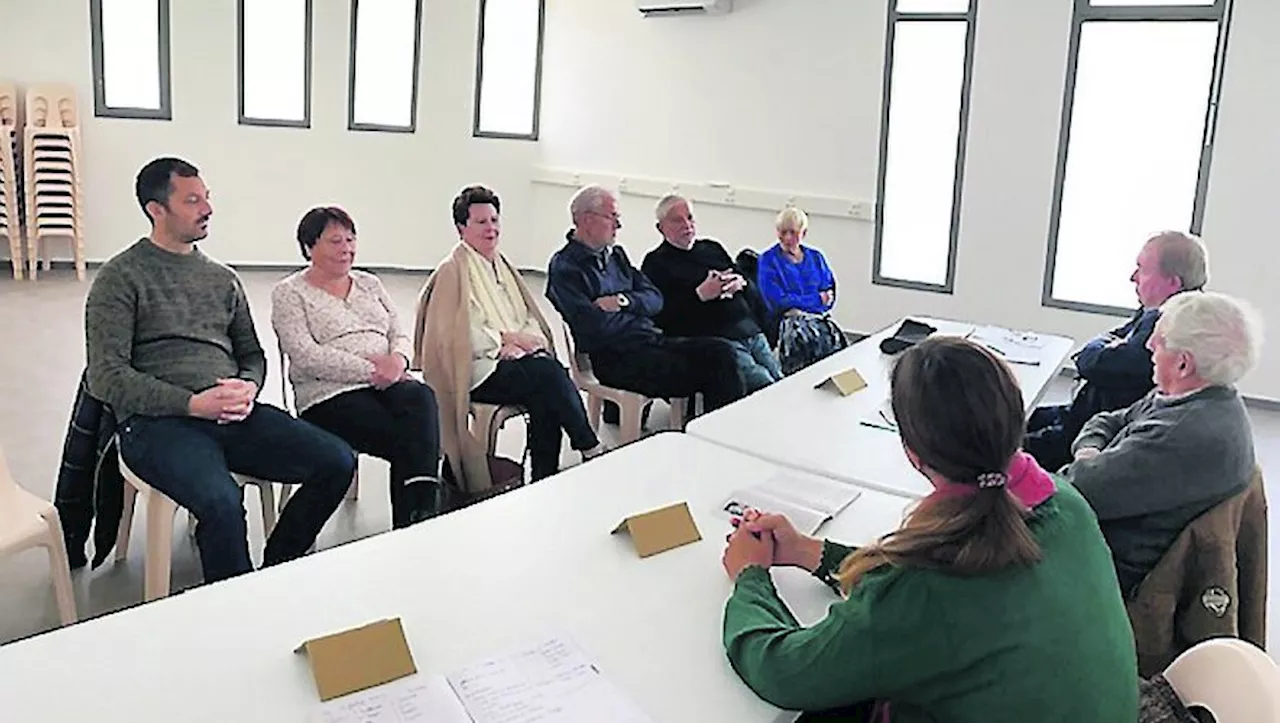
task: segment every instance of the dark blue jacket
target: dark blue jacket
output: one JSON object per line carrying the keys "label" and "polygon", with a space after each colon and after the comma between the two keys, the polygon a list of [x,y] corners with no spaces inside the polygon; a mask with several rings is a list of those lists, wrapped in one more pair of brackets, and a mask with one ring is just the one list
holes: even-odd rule
{"label": "dark blue jacket", "polygon": [[[1111,331],[1109,335],[1092,339],[1077,353],[1075,360],[1078,376],[1085,382],[1073,400],[1064,423],[1064,431],[1071,440],[1090,418],[1100,412],[1126,408],[1144,397],[1154,386],[1152,357],[1146,345],[1159,318],[1159,309],[1144,309],[1138,311],[1128,323]],[[1112,339],[1123,339],[1122,343],[1112,346]]]}
{"label": "dark blue jacket", "polygon": [[[616,245],[597,251],[575,240],[571,230],[566,236],[566,244],[554,254],[549,264],[546,295],[569,326],[578,352],[590,354],[607,347],[650,342],[662,336],[652,320],[663,308],[663,295],[644,275],[631,264],[624,250]],[[623,293],[630,304],[617,312],[606,312],[593,305],[597,298]]]}

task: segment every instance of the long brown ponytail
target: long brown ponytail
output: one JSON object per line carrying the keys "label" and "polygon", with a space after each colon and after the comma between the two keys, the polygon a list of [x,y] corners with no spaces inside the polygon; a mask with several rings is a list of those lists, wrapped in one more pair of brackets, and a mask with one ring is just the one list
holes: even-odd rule
{"label": "long brown ponytail", "polygon": [[972,495],[932,495],[921,502],[908,516],[900,528],[845,558],[836,576],[847,593],[866,572],[887,565],[943,570],[956,575],[977,575],[1015,565],[1030,565],[1040,560],[1041,551],[1026,522],[1029,512],[1003,487],[978,488],[980,475],[1004,471],[1020,445],[1024,428],[1023,400],[1018,386],[1007,366],[984,348],[956,337],[935,337],[904,351],[891,376],[892,405],[904,446],[916,456],[922,466],[953,483],[973,486]]}

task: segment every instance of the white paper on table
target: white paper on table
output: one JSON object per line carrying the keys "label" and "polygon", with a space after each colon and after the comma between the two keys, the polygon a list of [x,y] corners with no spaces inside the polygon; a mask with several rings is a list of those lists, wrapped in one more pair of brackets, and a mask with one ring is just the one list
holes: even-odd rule
{"label": "white paper on table", "polygon": [[761,484],[747,489],[735,491],[721,506],[721,510],[730,517],[741,516],[748,507],[763,512],[781,514],[787,517],[797,529],[806,534],[814,534],[823,523],[836,515],[861,495],[861,490],[849,484],[813,477],[798,477],[779,472]]}
{"label": "white paper on table", "polygon": [[1019,351],[1042,349],[1047,341],[1041,336],[1033,332],[1019,331],[993,326],[981,326],[976,328],[969,338],[972,340],[999,347],[1013,347]]}
{"label": "white paper on table", "polygon": [[639,707],[602,675],[578,648],[564,638],[552,638],[534,647],[490,658],[447,676],[448,681],[474,723],[594,723],[601,721],[616,723],[652,723]]}
{"label": "white paper on table", "polygon": [[418,674],[323,703],[311,718],[311,723],[473,723],[470,717],[443,675],[426,675]]}

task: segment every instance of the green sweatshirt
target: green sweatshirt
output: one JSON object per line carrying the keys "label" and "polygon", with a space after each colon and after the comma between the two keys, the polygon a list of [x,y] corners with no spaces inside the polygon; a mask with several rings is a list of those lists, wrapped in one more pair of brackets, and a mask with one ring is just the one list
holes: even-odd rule
{"label": "green sweatshirt", "polygon": [[85,318],[89,393],[110,406],[120,420],[135,414],[151,416],[186,416],[191,395],[215,385],[220,378],[244,378],[262,387],[266,371],[266,361],[251,318],[247,297],[235,272],[195,249],[186,255],[165,251],[144,238],[111,258],[97,273],[85,304]]}
{"label": "green sweatshirt", "polygon": [[[802,628],[778,595],[767,570],[752,566],[741,573],[724,612],[724,642],[729,660],[744,681],[765,700],[786,710],[831,711],[870,701],[889,701],[891,723],[1080,723],[1130,723],[1137,719],[1138,678],[1133,636],[1117,584],[1110,554],[1089,506],[1074,488],[1059,480],[1057,493],[1037,508],[1030,524],[1044,556],[1038,565],[967,578],[934,571],[885,567],[867,574],[846,599],[832,605],[826,618],[812,627]],[[828,542],[816,576],[825,580],[851,549]]]}

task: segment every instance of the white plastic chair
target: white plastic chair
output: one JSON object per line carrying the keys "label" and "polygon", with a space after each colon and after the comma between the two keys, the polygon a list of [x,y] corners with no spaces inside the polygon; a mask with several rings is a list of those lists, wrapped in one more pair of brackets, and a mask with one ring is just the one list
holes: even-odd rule
{"label": "white plastic chair", "polygon": [[12,477],[2,450],[0,450],[0,557],[9,556],[36,546],[45,546],[48,550],[53,584],[61,621],[65,625],[77,622],[76,605],[60,518],[56,509],[53,505],[20,487]]}
{"label": "white plastic chair", "polygon": [[508,420],[526,415],[527,411],[522,406],[508,405],[498,405],[472,402],[470,406],[471,415],[474,421],[474,428],[471,433],[480,441],[486,444],[487,453],[491,456],[496,453],[497,443],[499,432]]}
{"label": "white plastic chair", "polygon": [[[178,506],[173,500],[150,486],[128,467],[120,455],[119,468],[124,480],[122,513],[115,546],[117,563],[127,558],[136,499],[140,494],[146,501],[146,548],[144,562],[144,600],[149,602],[167,596],[170,592],[170,578],[172,558],[172,540],[173,522]],[[277,521],[274,484],[243,475],[232,474],[233,478],[241,487],[252,485],[258,488],[263,517],[264,537],[269,537]]]}
{"label": "white plastic chair", "polygon": [[1248,642],[1233,638],[1217,638],[1200,643],[1185,652],[1172,662],[1163,674],[1185,706],[1203,708],[1212,714],[1216,723],[1275,723],[1280,720],[1280,667],[1264,652]]}
{"label": "white plastic chair", "polygon": [[[619,389],[602,384],[591,370],[589,358],[584,354],[580,354],[575,350],[571,329],[564,323],[563,328],[570,360],[570,372],[575,385],[587,395],[587,409],[589,422],[598,435],[602,418],[603,404],[606,400],[614,402],[620,408],[619,423],[619,444],[623,445],[639,440],[642,432],[642,417],[644,408],[654,400],[642,394]],[[671,410],[669,428],[682,431],[686,414],[687,400],[683,399],[670,400]]]}

